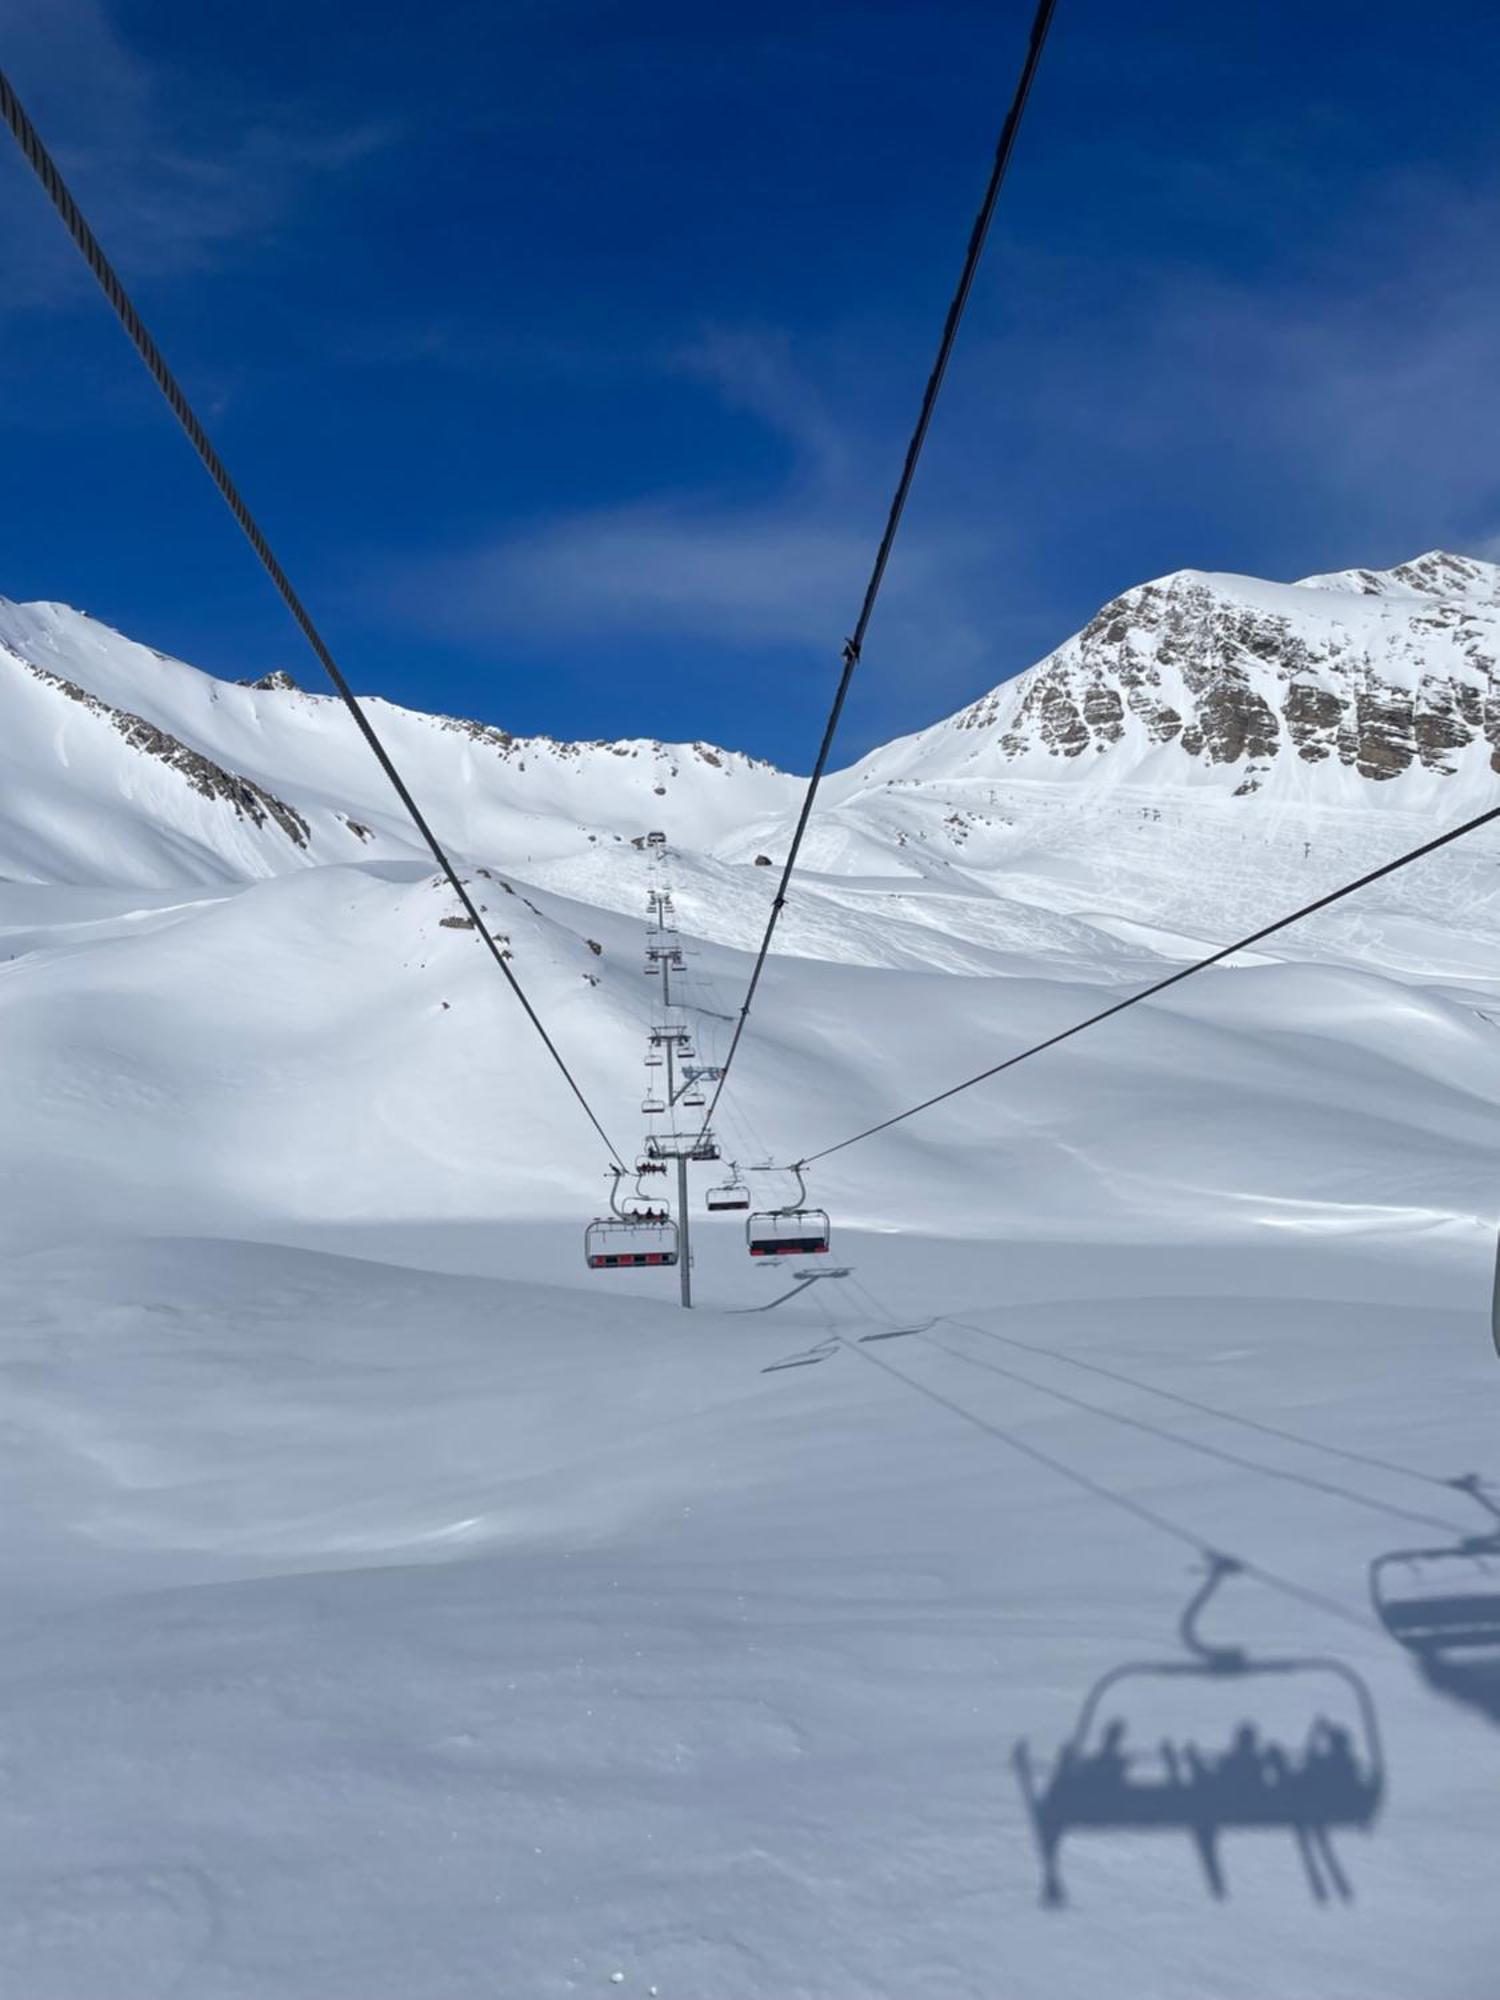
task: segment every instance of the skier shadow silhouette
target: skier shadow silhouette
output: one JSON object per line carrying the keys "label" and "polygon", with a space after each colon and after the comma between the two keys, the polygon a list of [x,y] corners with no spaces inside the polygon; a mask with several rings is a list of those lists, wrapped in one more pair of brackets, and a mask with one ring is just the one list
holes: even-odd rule
{"label": "skier shadow silhouette", "polygon": [[[1198,1855],[1209,1893],[1221,1901],[1229,1894],[1219,1841],[1230,1830],[1283,1829],[1294,1842],[1314,1899],[1352,1901],[1353,1890],[1332,1845],[1334,1831],[1372,1828],[1384,1797],[1384,1765],[1373,1702],[1363,1680],[1339,1660],[1310,1657],[1253,1656],[1242,1648],[1213,1645],[1199,1637],[1195,1622],[1212,1593],[1241,1566],[1231,1558],[1213,1555],[1207,1575],[1178,1622],[1187,1658],[1126,1663],[1105,1674],[1089,1693],[1073,1732],[1045,1771],[1022,1741],[1012,1756],[1040,1855],[1043,1905],[1062,1908],[1067,1899],[1060,1868],[1064,1836],[1083,1831],[1131,1834],[1177,1831],[1187,1835]],[[1245,1696],[1273,1685],[1298,1697],[1279,1706],[1305,1721],[1297,1738],[1243,1715]],[[1143,1698],[1148,1689],[1167,1700],[1168,1722],[1150,1738],[1130,1726],[1149,1705]]]}
{"label": "skier shadow silhouette", "polygon": [[1370,1567],[1370,1594],[1374,1609],[1386,1631],[1413,1656],[1425,1682],[1435,1690],[1476,1710],[1500,1726],[1500,1508],[1475,1473],[1452,1479],[1449,1484],[1475,1500],[1490,1516],[1487,1530],[1443,1547],[1397,1550],[1376,1558]]}

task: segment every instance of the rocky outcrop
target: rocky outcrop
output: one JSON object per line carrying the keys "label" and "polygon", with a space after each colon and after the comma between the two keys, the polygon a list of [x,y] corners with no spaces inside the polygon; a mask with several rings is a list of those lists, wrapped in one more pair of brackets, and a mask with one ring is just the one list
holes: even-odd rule
{"label": "rocky outcrop", "polygon": [[492,750],[524,771],[527,757],[552,759],[561,764],[577,763],[589,752],[603,752],[623,760],[653,759],[658,766],[657,793],[666,793],[659,779],[679,777],[683,763],[699,763],[732,777],[736,771],[773,771],[776,767],[768,761],[739,752],[726,751],[704,742],[672,746],[653,739],[615,742],[604,739],[567,740],[545,736],[518,736],[500,726],[452,716],[434,715],[426,718],[436,729]]}
{"label": "rocky outcrop", "polygon": [[9,656],[30,675],[109,723],[131,747],[178,773],[195,792],[206,798],[224,802],[258,829],[272,823],[300,849],[309,846],[310,826],[297,811],[253,781],[229,771],[135,713],[110,705],[71,681],[15,654]]}
{"label": "rocky outcrop", "polygon": [[1283,715],[1288,735],[1299,756],[1309,762],[1320,762],[1336,752],[1345,707],[1337,694],[1314,683],[1295,681],[1289,686],[1283,708]]}
{"label": "rocky outcrop", "polygon": [[1138,751],[1171,746],[1201,765],[1237,767],[1239,796],[1258,790],[1280,757],[1344,766],[1373,783],[1387,782],[1413,770],[1452,777],[1474,746],[1487,746],[1491,768],[1500,769],[1500,568],[1436,551],[1386,572],[1361,570],[1308,579],[1303,586],[1268,586],[1187,572],[1130,590],[1105,606],[1078,635],[1017,682],[997,689],[951,720],[956,733],[997,731],[997,747],[1009,761],[1040,754],[1065,766],[1133,739]]}

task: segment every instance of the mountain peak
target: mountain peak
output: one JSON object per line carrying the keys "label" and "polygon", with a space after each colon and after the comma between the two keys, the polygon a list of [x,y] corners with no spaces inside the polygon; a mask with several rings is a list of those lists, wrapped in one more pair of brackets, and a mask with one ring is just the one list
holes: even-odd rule
{"label": "mountain peak", "polygon": [[1296,587],[1309,590],[1340,591],[1366,596],[1414,595],[1446,599],[1471,600],[1486,605],[1500,605],[1500,564],[1477,558],[1435,549],[1386,570],[1353,569],[1302,578]]}
{"label": "mountain peak", "polygon": [[1261,792],[1355,804],[1364,780],[1456,788],[1491,804],[1500,758],[1500,565],[1433,550],[1387,571],[1352,570],[1286,584],[1188,569],[1135,586],[1108,602],[1078,633],[1033,668],[934,728],[865,760],[860,777],[1014,776],[1170,788],[1205,783],[1246,799]]}

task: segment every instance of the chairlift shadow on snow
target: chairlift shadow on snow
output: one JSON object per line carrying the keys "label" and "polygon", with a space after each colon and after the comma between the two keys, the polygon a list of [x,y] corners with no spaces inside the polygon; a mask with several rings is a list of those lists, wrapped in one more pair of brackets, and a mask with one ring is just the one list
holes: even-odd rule
{"label": "chairlift shadow on snow", "polygon": [[1469,1474],[1449,1482],[1481,1505],[1490,1517],[1489,1529],[1446,1546],[1391,1551],[1370,1565],[1370,1599],[1385,1630],[1412,1654],[1426,1685],[1500,1723],[1500,1505],[1486,1492],[1477,1475]]}
{"label": "chairlift shadow on snow", "polygon": [[[1207,1576],[1181,1615],[1179,1630],[1188,1657],[1125,1663],[1107,1672],[1088,1694],[1075,1728],[1048,1769],[1041,1770],[1024,1740],[1016,1745],[1013,1760],[1041,1859],[1043,1905],[1058,1909],[1068,1901],[1060,1867],[1063,1838],[1080,1830],[1122,1835],[1179,1831],[1189,1837],[1198,1857],[1209,1893],[1220,1901],[1229,1893],[1219,1842],[1226,1831],[1282,1830],[1292,1838],[1313,1899],[1351,1901],[1354,1892],[1331,1842],[1335,1830],[1371,1830],[1384,1797],[1384,1765],[1373,1701],[1363,1680],[1341,1661],[1319,1657],[1262,1656],[1205,1641],[1195,1623],[1214,1590],[1241,1567],[1231,1557],[1213,1556]],[[1261,1714],[1245,1715],[1252,1700]]]}

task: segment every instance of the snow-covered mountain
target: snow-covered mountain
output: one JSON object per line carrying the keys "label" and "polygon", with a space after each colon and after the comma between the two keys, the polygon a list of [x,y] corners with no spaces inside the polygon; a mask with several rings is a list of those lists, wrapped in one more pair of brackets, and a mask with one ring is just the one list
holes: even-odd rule
{"label": "snow-covered mountain", "polygon": [[[73,1202],[135,1228],[162,1209],[206,1228],[251,1211],[276,1229],[301,1215],[389,1218],[409,1211],[574,1216],[597,1200],[598,1149],[442,886],[341,704],[276,676],[232,686],[58,606],[0,606],[0,929],[0,1164],[12,1189],[3,1226],[21,1229]],[[1478,563],[1432,557],[1394,572],[1284,586],[1188,574],[1130,592],[1044,662],[963,712],[829,779],[725,1114],[725,1141],[740,1158],[799,1153],[987,1062],[1001,1049],[1276,914],[1496,795],[1487,736],[1498,573]],[[370,710],[419,800],[473,877],[485,913],[623,1147],[639,1135],[641,1027],[650,1003],[639,965],[646,830],[667,829],[704,1060],[721,1052],[775,881],[801,788],[796,778],[711,745],[559,743],[374,702]],[[1481,835],[1278,940],[1263,1007],[1330,1015],[1352,1007],[1340,1061],[1368,1034],[1365,1099],[1388,1063],[1447,1074],[1446,1036],[1467,1047],[1465,1089],[1487,1093],[1495,1029],[1475,1003],[1500,959],[1495,842]],[[1083,1045],[1058,1071],[1038,1066],[830,1167],[846,1213],[899,1216],[914,1159],[956,1226],[989,1213],[1013,1166],[974,1171],[1018,1106],[1032,1126],[1032,1189],[1051,1182],[1059,1227],[1096,1198],[1109,1138],[1071,1084],[1097,1058]],[[1236,982],[1224,976],[1186,993],[1170,1033],[1190,1101],[1227,1100],[1212,1031],[1194,1056],[1184,1016],[1235,1006]],[[1250,1124],[1314,1090],[1350,1114],[1348,1079],[1291,1067],[1244,1087]],[[1404,686],[1413,752],[1400,776],[1377,776],[1367,696]],[[1329,705],[1323,739],[1292,733],[1315,694]],[[1153,1034],[1143,1016],[1111,1044],[1125,1063]],[[1452,689],[1448,749],[1435,748],[1440,685]],[[1388,1019],[1374,998],[1394,980],[1408,992]],[[1264,719],[1260,736],[1229,730],[1229,711]],[[1137,1200],[1117,1179],[1107,1206],[1121,1214]]]}
{"label": "snow-covered mountain", "polygon": [[[8,1714],[0,1805],[0,1989],[34,2000],[561,2000],[594,1990],[715,2000],[1112,2000],[1119,1993],[1469,2000],[1494,1985],[1495,1667],[1416,1658],[1372,1612],[1369,1579],[1440,1547],[1467,1576],[1488,1515],[1451,1477],[1497,1470],[1489,1300],[1500,1084],[1500,841],[1482,834],[1057,1050],[817,1165],[811,1191],[834,1216],[828,1282],[790,1299],[693,1183],[696,1314],[675,1311],[675,1272],[586,1273],[580,1231],[602,1199],[601,1151],[338,705],[275,676],[232,687],[55,606],[0,606],[0,1616]],[[767,1201],[790,1187],[750,1163],[819,1149],[1057,1029],[1500,795],[1491,762],[1496,572],[1432,557],[1396,571],[1283,586],[1187,574],[1129,592],[1027,676],[830,779],[717,1128]],[[556,744],[372,703],[377,722],[590,1099],[624,1148],[641,1134],[643,833],[665,828],[688,959],[679,994],[706,1062],[723,1053],[796,807],[798,780],[711,746]],[[1152,1803],[1171,1810],[1177,1770],[1259,1744],[1267,1785],[1216,1848],[1230,1897],[1209,1894],[1212,1782],[1174,1830],[1079,1815],[1059,1861],[1072,1909],[1041,1909],[1038,1841],[1011,1751],[1024,1738],[1043,1782],[1096,1688]],[[1319,1726],[1360,1726],[1346,1666],[1379,1722],[1353,1753],[1371,1810],[1328,1831],[1312,1808]],[[1247,1563],[1205,1614],[1214,1670],[1185,1676],[1178,1622],[1209,1548]]]}
{"label": "snow-covered mountain", "polygon": [[1500,763],[1500,566],[1437,551],[1384,572],[1350,571],[1285,585],[1187,570],[1138,586],[1110,602],[1076,635],[1032,669],[931,729],[874,753],[857,768],[865,782],[1076,774],[1083,784],[1132,782],[1173,789],[1192,783],[1245,798],[1263,790],[1329,803],[1359,799],[1359,781],[1414,780],[1405,792],[1451,805],[1485,791]]}
{"label": "snow-covered mountain", "polygon": [[[908,871],[911,827],[890,824],[876,795],[901,788],[905,810],[938,805],[937,847],[967,847],[985,786],[1062,782],[1079,800],[1137,788],[1169,801],[1185,792],[1358,809],[1382,786],[1401,809],[1460,812],[1490,795],[1500,758],[1500,568],[1436,553],[1386,572],[1354,571],[1288,586],[1188,571],[1128,590],[1041,663],[942,722],[873,753],[829,781],[812,853],[850,872]],[[65,606],[0,603],[0,870],[20,880],[142,884],[247,879],[300,867],[421,851],[340,703],[279,673],[236,687],[128,640]],[[680,848],[741,859],[785,839],[798,801],[797,781],[759,761],[705,744],[561,742],[374,701],[370,714],[445,838],[476,858],[508,863],[572,859],[665,822]]]}
{"label": "snow-covered mountain", "polygon": [[[177,881],[247,880],[301,866],[425,852],[339,699],[303,691],[282,671],[247,685],[230,684],[132,641],[67,606],[0,602],[0,872],[24,880],[164,886]],[[758,812],[786,808],[795,786],[762,762],[705,745],[666,745],[649,741],[577,743],[518,737],[491,725],[411,711],[373,698],[370,717],[443,836],[468,853],[506,857],[569,852],[675,815],[705,840]]]}

